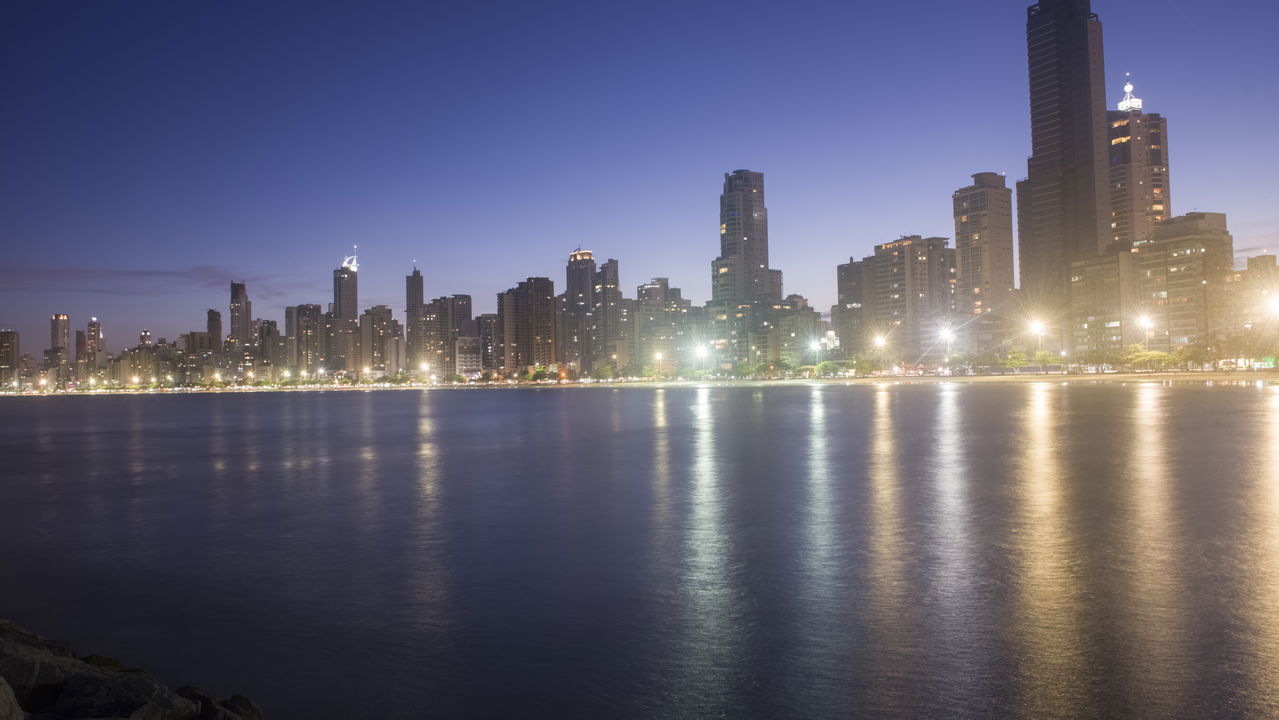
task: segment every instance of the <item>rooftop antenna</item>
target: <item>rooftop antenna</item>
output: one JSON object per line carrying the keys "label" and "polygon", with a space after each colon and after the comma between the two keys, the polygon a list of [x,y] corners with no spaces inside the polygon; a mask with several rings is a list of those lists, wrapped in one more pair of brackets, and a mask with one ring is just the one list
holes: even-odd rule
{"label": "rooftop antenna", "polygon": [[1123,98],[1118,105],[1118,111],[1141,111],[1143,107],[1143,103],[1141,99],[1134,96],[1133,93],[1134,87],[1131,81],[1131,73],[1125,73],[1125,84],[1123,87],[1125,94]]}
{"label": "rooftop antenna", "polygon": [[353,251],[352,255],[344,257],[342,264],[342,268],[348,268],[354,272],[358,272],[358,245],[353,245]]}

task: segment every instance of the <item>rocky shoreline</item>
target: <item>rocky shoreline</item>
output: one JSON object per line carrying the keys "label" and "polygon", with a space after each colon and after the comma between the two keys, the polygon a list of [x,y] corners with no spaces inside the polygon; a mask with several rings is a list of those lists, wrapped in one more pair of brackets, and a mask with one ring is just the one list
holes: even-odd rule
{"label": "rocky shoreline", "polygon": [[77,656],[67,644],[42,637],[0,619],[0,720],[114,720],[128,718],[138,720],[263,720],[262,710],[248,698],[237,695],[219,701],[198,688],[187,686],[172,691],[144,672],[102,655]]}

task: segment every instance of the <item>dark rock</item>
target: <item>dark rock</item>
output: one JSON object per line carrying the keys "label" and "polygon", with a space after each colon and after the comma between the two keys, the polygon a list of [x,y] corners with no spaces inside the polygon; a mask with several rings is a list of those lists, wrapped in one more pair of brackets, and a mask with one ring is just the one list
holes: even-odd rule
{"label": "dark rock", "polygon": [[[185,687],[174,693],[143,671],[129,668],[119,661],[100,655],[91,655],[82,660],[78,659],[67,645],[40,637],[0,619],[0,720],[111,720],[127,718],[133,720],[262,720],[261,709],[241,695],[220,701],[195,688]],[[13,710],[6,708],[6,698],[12,698]]]}
{"label": "dark rock", "polygon": [[26,716],[21,709],[11,688],[2,676],[0,679],[0,720],[24,720]]}
{"label": "dark rock", "polygon": [[189,686],[185,686],[175,691],[178,695],[195,703],[199,709],[198,720],[263,720],[263,715],[261,709],[249,699],[239,695],[235,695],[226,700],[219,701],[201,689]]}

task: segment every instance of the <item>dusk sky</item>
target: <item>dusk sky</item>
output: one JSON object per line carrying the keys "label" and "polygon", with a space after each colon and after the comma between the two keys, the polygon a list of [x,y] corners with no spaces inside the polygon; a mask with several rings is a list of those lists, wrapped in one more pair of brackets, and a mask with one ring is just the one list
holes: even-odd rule
{"label": "dusk sky", "polygon": [[[584,3],[256,2],[233,0],[41,2],[0,5],[0,227],[7,268],[0,290],[0,326],[21,330],[23,351],[38,355],[48,344],[48,314],[68,312],[76,330],[96,314],[113,351],[135,342],[141,327],[167,338],[204,326],[205,308],[227,309],[229,280],[247,280],[256,316],[283,321],[284,305],[331,302],[331,270],[359,243],[361,307],[383,304],[404,312],[403,278],[416,257],[430,296],[469,292],[479,313],[495,310],[494,294],[531,275],[549,276],[562,290],[566,255],[578,246],[619,260],[626,295],[652,276],[665,276],[698,304],[709,298],[710,261],[718,254],[718,199],[724,173],[741,167],[766,173],[772,266],[785,271],[785,293],[801,293],[825,313],[835,298],[835,266],[903,234],[953,236],[949,195],[978,171],[1006,172],[1010,185],[1025,175],[1029,139],[1023,0],[926,1],[909,3]],[[1168,116],[1172,210],[1226,212],[1239,256],[1279,250],[1279,133],[1279,45],[1273,38],[1279,7],[1270,2],[1093,2],[1104,25],[1109,104],[1119,101],[1124,72],[1131,72],[1147,111]]]}

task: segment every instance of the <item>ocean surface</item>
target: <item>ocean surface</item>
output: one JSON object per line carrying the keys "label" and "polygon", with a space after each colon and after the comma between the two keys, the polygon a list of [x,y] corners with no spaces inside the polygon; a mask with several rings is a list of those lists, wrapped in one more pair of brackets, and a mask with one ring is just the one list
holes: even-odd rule
{"label": "ocean surface", "polygon": [[275,720],[326,718],[880,718],[1279,718],[1279,387],[1044,382],[1039,384],[839,385],[262,393],[0,399],[0,617],[148,670],[163,682],[250,696]]}

